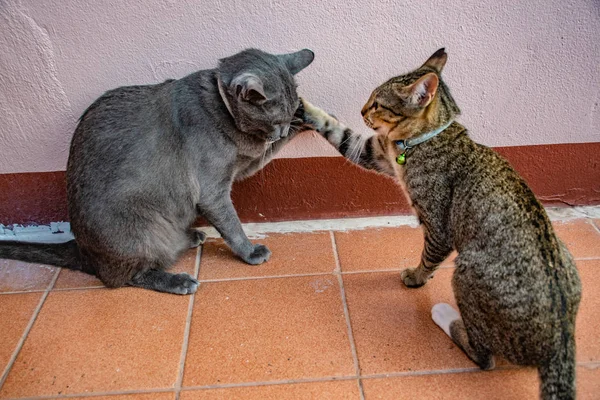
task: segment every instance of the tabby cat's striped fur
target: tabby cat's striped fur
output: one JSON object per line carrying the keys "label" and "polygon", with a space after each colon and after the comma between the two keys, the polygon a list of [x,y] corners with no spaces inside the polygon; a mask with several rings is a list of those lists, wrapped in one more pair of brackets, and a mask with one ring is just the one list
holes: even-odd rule
{"label": "tabby cat's striped fur", "polygon": [[408,74],[393,78],[376,89],[362,110],[365,123],[378,133],[366,138],[357,134],[320,109],[304,101],[305,119],[348,159],[362,167],[395,177],[404,188],[422,224],[425,239],[420,266],[402,272],[402,280],[407,287],[423,286],[453,249],[458,252],[452,285],[461,316],[448,305],[435,305],[432,311],[433,319],[473,361],[485,370],[494,367],[494,355],[499,355],[516,364],[538,366],[542,399],[571,399],[575,397],[575,319],[581,295],[580,281],[571,254],[556,236],[544,209],[522,178],[494,151],[471,140],[465,127],[455,121],[437,136],[406,151],[406,164],[400,165],[395,161],[400,151],[394,141],[420,136],[453,120],[460,112],[440,75],[447,58],[444,49],[440,49],[420,68]]}

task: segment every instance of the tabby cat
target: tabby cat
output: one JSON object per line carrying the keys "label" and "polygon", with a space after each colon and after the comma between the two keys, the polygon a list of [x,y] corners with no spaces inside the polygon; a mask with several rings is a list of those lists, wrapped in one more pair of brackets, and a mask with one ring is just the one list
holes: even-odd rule
{"label": "tabby cat", "polygon": [[477,365],[486,370],[494,367],[494,355],[499,355],[516,364],[538,366],[542,399],[571,399],[575,397],[575,320],[581,295],[580,281],[573,259],[564,245],[556,236],[544,209],[526,184],[504,159],[490,149],[471,140],[465,127],[454,120],[461,113],[440,75],[448,57],[444,49],[440,49],[415,71],[390,79],[375,90],[361,111],[367,126],[377,132],[368,138],[355,133],[323,111],[304,100],[304,118],[349,160],[365,168],[392,176],[402,185],[423,227],[425,242],[419,266],[402,271],[401,278],[406,286],[415,288],[424,285],[445,258],[455,249],[458,253],[452,284],[460,315],[449,304],[436,304],[432,310],[432,318]]}
{"label": "tabby cat", "polygon": [[95,274],[108,288],[129,285],[178,294],[189,294],[197,291],[198,281],[187,274],[173,274],[165,271],[189,248],[204,242],[205,234],[191,227],[199,215],[205,217],[219,232],[236,255],[249,264],[259,264],[269,259],[271,253],[265,245],[251,243],[244,232],[230,198],[232,182],[254,174],[302,128],[302,121],[295,113],[300,104],[293,76],[310,64],[315,55],[307,49],[292,54],[274,55],[255,49],[249,49],[221,60],[217,68],[195,72],[179,80],[170,80],[154,85],[121,87],[107,92],[94,102],[82,115],[72,140],[66,175],[70,221],[75,240],[61,244],[37,244],[0,241],[0,257],[54,265]]}

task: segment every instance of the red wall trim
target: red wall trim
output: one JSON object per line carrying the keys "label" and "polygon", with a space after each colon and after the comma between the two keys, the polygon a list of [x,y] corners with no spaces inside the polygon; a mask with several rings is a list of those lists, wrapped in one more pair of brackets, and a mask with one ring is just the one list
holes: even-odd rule
{"label": "red wall trim", "polygon": [[65,172],[59,172],[24,173],[14,174],[0,174],[0,223],[7,225],[13,223],[28,224],[35,223],[46,224],[50,222],[68,221],[66,191]]}
{"label": "red wall trim", "polygon": [[[410,210],[400,189],[391,179],[362,170],[339,157],[320,157],[296,159],[276,159],[253,177],[234,185],[232,198],[241,219],[245,222],[253,222],[407,214]],[[581,205],[600,204],[600,142],[593,143],[506,147],[496,148],[499,153],[509,160],[529,184],[538,197],[547,205]],[[64,172],[0,174],[0,223],[7,224],[15,223],[28,224],[68,220]]]}

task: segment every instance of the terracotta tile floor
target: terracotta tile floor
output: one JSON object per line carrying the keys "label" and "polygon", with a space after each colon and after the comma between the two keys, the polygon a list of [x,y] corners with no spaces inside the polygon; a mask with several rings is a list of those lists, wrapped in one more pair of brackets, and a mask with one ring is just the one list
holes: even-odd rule
{"label": "terracotta tile floor", "polygon": [[[501,364],[494,372],[480,372],[430,319],[430,306],[441,301],[454,303],[450,282],[453,264],[449,261],[425,287],[409,290],[400,283],[399,270],[419,263],[422,235],[419,228],[401,227],[338,232],[271,234],[259,242],[267,244],[273,252],[272,260],[263,266],[248,266],[237,260],[219,240],[210,240],[201,249],[189,251],[174,268],[199,276],[202,283],[195,296],[168,295],[131,288],[108,290],[91,276],[58,268],[0,260],[0,398],[91,398],[105,400],[332,399],[535,399],[539,393],[536,370]],[[577,321],[578,399],[600,399],[600,253],[600,220],[581,219],[555,223],[557,232],[574,254],[583,283],[583,299]]]}

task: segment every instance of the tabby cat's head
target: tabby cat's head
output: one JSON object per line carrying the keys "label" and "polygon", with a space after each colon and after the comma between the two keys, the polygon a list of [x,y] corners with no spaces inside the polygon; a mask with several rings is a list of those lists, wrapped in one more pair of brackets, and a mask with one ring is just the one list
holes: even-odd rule
{"label": "tabby cat's head", "polygon": [[460,112],[447,87],[441,79],[441,73],[448,56],[443,48],[437,51],[419,68],[409,73],[392,78],[374,90],[368,101],[361,110],[366,125],[392,140],[402,140],[435,129],[454,119]]}
{"label": "tabby cat's head", "polygon": [[296,110],[299,104],[294,75],[309,65],[314,60],[314,54],[311,50],[305,49],[291,54],[274,55],[255,49],[247,49],[235,55],[220,60],[218,70],[221,95],[239,130],[257,136],[266,141],[275,141],[287,135]]}

